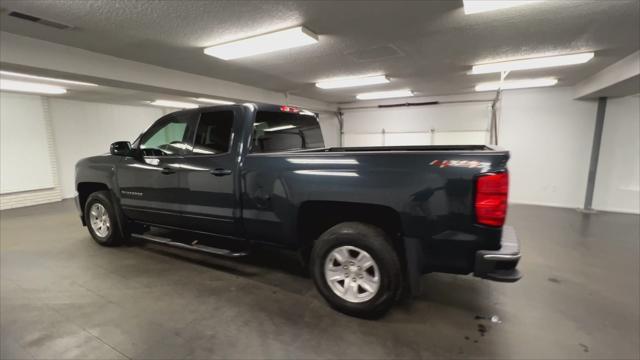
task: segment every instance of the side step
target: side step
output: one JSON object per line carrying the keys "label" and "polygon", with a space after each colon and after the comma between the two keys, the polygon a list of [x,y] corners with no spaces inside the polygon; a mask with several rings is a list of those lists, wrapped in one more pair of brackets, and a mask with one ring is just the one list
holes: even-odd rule
{"label": "side step", "polygon": [[221,256],[234,258],[248,255],[248,252],[237,251],[233,251],[199,244],[195,241],[191,244],[187,244],[171,240],[171,239],[154,235],[144,234],[132,234],[131,236],[147,241],[161,244],[179,248],[197,251],[204,252]]}

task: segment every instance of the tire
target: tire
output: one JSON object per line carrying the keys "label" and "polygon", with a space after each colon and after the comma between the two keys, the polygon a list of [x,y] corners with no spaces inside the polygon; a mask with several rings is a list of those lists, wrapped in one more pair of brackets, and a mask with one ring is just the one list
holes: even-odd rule
{"label": "tire", "polygon": [[[381,229],[372,225],[356,222],[345,222],[334,226],[326,231],[316,240],[311,254],[310,269],[317,289],[324,298],[334,309],[352,316],[367,318],[376,318],[385,314],[393,305],[402,288],[402,275],[400,263],[398,256],[392,245],[391,238]],[[373,262],[370,266],[367,255]],[[327,273],[333,280],[327,280]]]}
{"label": "tire", "polygon": [[90,194],[84,207],[84,215],[88,230],[94,240],[99,244],[103,246],[119,246],[123,241],[120,231],[119,223],[111,200],[109,191],[98,191]]}

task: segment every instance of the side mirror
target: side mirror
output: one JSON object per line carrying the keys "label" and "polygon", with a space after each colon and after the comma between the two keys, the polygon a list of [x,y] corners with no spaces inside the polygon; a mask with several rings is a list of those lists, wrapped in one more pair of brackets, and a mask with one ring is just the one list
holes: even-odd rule
{"label": "side mirror", "polygon": [[111,144],[110,148],[110,152],[112,155],[123,156],[129,156],[131,153],[131,143],[128,141],[119,141]]}

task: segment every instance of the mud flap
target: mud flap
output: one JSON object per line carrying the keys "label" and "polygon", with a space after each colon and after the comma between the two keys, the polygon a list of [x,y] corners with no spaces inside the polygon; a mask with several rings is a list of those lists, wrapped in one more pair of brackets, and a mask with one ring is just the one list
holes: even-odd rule
{"label": "mud flap", "polygon": [[127,221],[126,217],[124,215],[120,206],[120,202],[111,189],[109,192],[111,196],[111,200],[113,207],[115,213],[118,220],[118,229],[122,239],[128,239],[130,235],[126,229],[125,225]]}
{"label": "mud flap", "polygon": [[420,239],[405,237],[404,242],[406,265],[406,273],[407,283],[409,290],[409,294],[414,297],[420,294],[420,279],[422,274],[423,264],[423,256],[421,243]]}

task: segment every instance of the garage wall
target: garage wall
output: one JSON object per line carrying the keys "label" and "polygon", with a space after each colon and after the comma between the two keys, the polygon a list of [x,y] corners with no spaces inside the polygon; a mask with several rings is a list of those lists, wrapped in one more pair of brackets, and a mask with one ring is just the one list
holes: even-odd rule
{"label": "garage wall", "polygon": [[107,153],[112,142],[122,140],[132,141],[151,124],[165,113],[164,108],[127,106],[59,99],[50,99],[51,114],[56,143],[56,151],[59,167],[61,189],[63,198],[67,198],[75,196],[74,182],[76,162],[85,157]]}
{"label": "garage wall", "polygon": [[593,208],[604,210],[620,212],[640,213],[640,95],[608,100],[605,116],[598,170],[596,177]]}
{"label": "garage wall", "polygon": [[584,202],[597,105],[595,101],[583,101],[573,100],[574,92],[572,88],[560,87],[532,90],[513,90],[504,92],[500,110],[499,144],[512,152],[509,164],[511,173],[510,200],[516,203],[522,203],[577,208],[582,206]]}
{"label": "garage wall", "polygon": [[0,209],[6,209],[58,201],[62,198],[58,182],[58,169],[55,152],[55,143],[47,99],[39,96],[0,92],[0,189]]}
{"label": "garage wall", "polygon": [[339,123],[337,118],[335,114],[327,112],[320,113],[318,118],[321,128],[322,133],[326,147],[335,147],[339,146],[340,142],[340,136]]}

